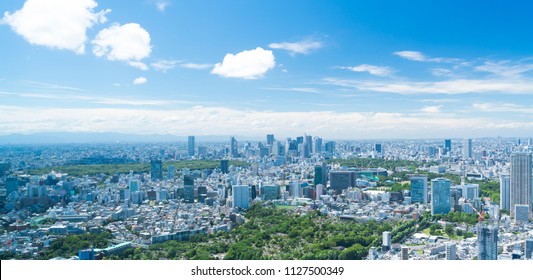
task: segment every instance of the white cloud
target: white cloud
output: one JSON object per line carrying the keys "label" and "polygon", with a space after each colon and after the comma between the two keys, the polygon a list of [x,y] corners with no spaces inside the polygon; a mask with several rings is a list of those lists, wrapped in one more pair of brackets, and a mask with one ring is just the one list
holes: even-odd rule
{"label": "white cloud", "polygon": [[437,105],[439,106],[428,106],[421,109],[422,112],[427,113],[439,113],[441,112],[440,108],[441,110],[442,105]]}
{"label": "white cloud", "polygon": [[150,64],[156,70],[160,71],[165,72],[171,69],[175,68],[175,66],[181,61],[175,60],[160,60]]}
{"label": "white cloud", "polygon": [[319,49],[323,47],[323,43],[318,41],[304,40],[305,41],[295,42],[289,42],[273,43],[269,44],[269,48],[276,49],[281,49],[286,50],[293,54],[299,53],[300,54],[307,54],[314,50],[315,50]]}
{"label": "white cloud", "polygon": [[371,75],[380,76],[390,76],[393,72],[393,71],[390,67],[384,66],[378,66],[366,64],[361,64],[361,65],[350,67],[352,66],[344,67],[339,67],[342,69],[349,70],[355,72],[367,72],[371,74]]}
{"label": "white cloud", "polygon": [[134,78],[133,84],[136,85],[144,84],[148,82],[148,80],[144,77],[139,77],[135,79]]}
{"label": "white cloud", "polygon": [[[239,110],[220,107],[195,107],[177,110],[118,108],[36,108],[5,106],[0,106],[0,112],[5,112],[0,120],[0,134],[47,132],[58,131],[109,132],[143,134],[166,134],[170,132],[176,135],[188,135],[192,130],[197,135],[219,135],[242,134],[242,128],[246,126],[246,136],[254,136],[261,137],[265,134],[274,132],[281,136],[290,136],[307,134],[318,135],[332,139],[345,139],[378,138],[390,136],[390,131],[397,131],[393,136],[398,138],[445,137],[486,136],[496,136],[505,133],[527,135],[527,129],[533,129],[533,122],[524,119],[520,121],[512,121],[496,118],[477,118],[439,114],[426,114],[423,118],[418,114],[371,112],[346,112],[324,111],[294,112],[274,112]],[[100,121],[94,122],[95,116]],[[139,127],[144,128],[140,132]]]}
{"label": "white cloud", "polygon": [[236,54],[226,54],[222,62],[223,63],[217,63],[212,70],[211,73],[230,78],[255,79],[262,77],[266,72],[274,68],[275,64],[275,58],[271,50],[265,50],[259,47],[252,50],[246,50]]}
{"label": "white cloud", "polygon": [[211,64],[206,64],[188,63],[184,63],[180,65],[181,67],[190,69],[201,70],[212,68],[215,65]]}
{"label": "white cloud", "polygon": [[99,57],[105,56],[108,60],[115,61],[123,61],[129,63],[133,62],[136,68],[139,64],[135,64],[135,63],[149,56],[151,52],[150,35],[146,30],[136,23],[129,23],[124,25],[114,24],[108,28],[101,30],[91,42],[93,45],[93,53]]}
{"label": "white cloud", "polygon": [[445,81],[429,82],[412,82],[408,81],[404,82],[361,81],[357,80],[346,80],[334,78],[327,78],[323,81],[327,84],[351,88],[361,91],[365,91],[382,92],[404,94],[454,94],[477,93],[504,93],[527,94],[533,93],[533,81],[522,79],[514,79],[510,80],[502,79],[453,79]]}
{"label": "white cloud", "polygon": [[472,104],[472,109],[479,111],[486,112],[501,112],[520,113],[533,114],[533,107],[528,107],[516,104],[510,103],[476,103]]}
{"label": "white cloud", "polygon": [[13,31],[20,35],[30,43],[36,45],[46,46],[52,48],[72,51],[82,55],[85,51],[85,44],[87,39],[86,30],[98,23],[104,23],[106,20],[105,14],[111,11],[109,10],[94,12],[97,5],[96,1],[92,0],[27,0],[21,9],[13,13],[5,12],[3,17],[0,21],[0,23],[10,25]]}
{"label": "white cloud", "polygon": [[405,59],[417,61],[426,61],[427,59],[421,52],[415,51],[399,51],[392,54],[394,54],[401,57]]}
{"label": "white cloud", "polygon": [[453,72],[451,70],[444,68],[432,68],[431,71],[432,75],[439,77],[449,77],[453,76]]}
{"label": "white cloud", "polygon": [[397,51],[399,52],[394,52],[393,54],[403,58],[409,60],[424,62],[436,62],[441,63],[439,62],[452,63],[461,63],[464,61],[463,60],[455,58],[441,58],[443,57],[432,58],[428,57],[422,53],[418,51]]}
{"label": "white cloud", "polygon": [[501,61],[497,62],[484,62],[484,64],[474,68],[476,71],[485,72],[505,77],[521,77],[523,73],[525,73],[533,70],[533,64],[515,63],[508,61]]}
{"label": "white cloud", "polygon": [[127,64],[131,66],[137,68],[143,71],[144,71],[148,70],[148,66],[144,63],[139,61],[132,61],[128,62],[129,63]]}
{"label": "white cloud", "polygon": [[164,12],[169,5],[170,3],[167,1],[157,1],[156,4],[157,9],[162,12]]}

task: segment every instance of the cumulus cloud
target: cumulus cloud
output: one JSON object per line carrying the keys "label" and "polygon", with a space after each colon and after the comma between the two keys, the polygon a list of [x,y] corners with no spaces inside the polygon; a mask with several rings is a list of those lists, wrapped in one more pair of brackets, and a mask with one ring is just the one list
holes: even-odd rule
{"label": "cumulus cloud", "polygon": [[366,64],[361,64],[361,65],[350,67],[352,66],[346,67],[339,67],[342,69],[349,70],[355,72],[367,72],[372,75],[379,76],[390,76],[393,72],[393,71],[390,67],[384,66],[378,66]]}
{"label": "cumulus cloud", "polygon": [[293,42],[289,42],[273,43],[269,44],[269,48],[276,49],[281,49],[286,50],[293,54],[307,54],[314,50],[315,50],[319,49],[323,47],[323,43],[318,41],[304,40],[305,41]]}
{"label": "cumulus cloud", "polygon": [[275,58],[272,51],[257,47],[256,49],[250,50],[246,50],[236,54],[226,54],[222,62],[215,65],[211,72],[218,75],[229,78],[256,79],[261,77],[268,71],[274,68],[275,64]]}
{"label": "cumulus cloud", "polygon": [[4,16],[0,21],[0,23],[9,25],[13,31],[20,35],[31,44],[45,46],[52,48],[72,51],[78,54],[83,54],[85,51],[85,45],[87,38],[86,33],[87,29],[92,27],[98,23],[104,23],[106,19],[105,15],[111,10],[94,11],[98,4],[93,0],[27,0],[21,9],[13,13],[5,12]]}
{"label": "cumulus cloud", "polygon": [[149,56],[151,52],[150,35],[146,30],[136,23],[131,23],[120,25],[115,23],[111,27],[101,30],[91,42],[93,46],[93,52],[96,56],[101,57],[105,56],[108,60],[115,61],[121,61],[126,62],[135,67],[140,66],[137,62]]}
{"label": "cumulus cloud", "polygon": [[144,77],[139,77],[135,79],[134,79],[133,83],[134,85],[138,85],[147,83],[148,80]]}

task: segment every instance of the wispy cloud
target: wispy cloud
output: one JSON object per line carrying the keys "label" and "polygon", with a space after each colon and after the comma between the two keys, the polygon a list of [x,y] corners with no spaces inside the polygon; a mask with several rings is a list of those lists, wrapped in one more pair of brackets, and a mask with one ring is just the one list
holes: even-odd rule
{"label": "wispy cloud", "polygon": [[319,41],[309,40],[302,40],[304,41],[292,42],[287,42],[273,43],[269,44],[269,48],[276,49],[280,49],[288,51],[292,54],[308,54],[313,51],[319,49],[323,47],[323,43]]}
{"label": "wispy cloud", "polygon": [[393,71],[394,70],[390,67],[386,66],[378,66],[366,64],[360,64],[362,65],[354,66],[342,66],[338,68],[342,69],[349,70],[353,72],[366,72],[372,75],[379,76],[388,76],[392,75]]}
{"label": "wispy cloud", "polygon": [[[527,120],[510,122],[502,119],[478,118],[438,114],[427,114],[422,118],[417,114],[374,112],[350,112],[344,113],[332,111],[278,112],[239,110],[221,107],[203,107],[199,106],[178,110],[107,108],[31,108],[0,105],[0,112],[11,112],[0,117],[0,134],[46,132],[52,131],[140,133],[139,127],[143,127],[142,134],[165,134],[170,131],[177,135],[188,135],[192,129],[198,135],[226,135],[240,132],[242,127],[246,127],[248,136],[259,136],[276,131],[277,135],[287,136],[306,133],[339,139],[370,138],[383,137],[389,131],[402,127],[401,133],[394,135],[399,138],[441,137],[486,135],[495,128],[513,133],[533,128],[533,122]],[[213,126],[213,121],[219,125]],[[428,131],[427,136],[422,133]]]}
{"label": "wispy cloud", "polygon": [[427,113],[440,113],[441,111],[442,105],[439,105],[435,106],[428,106],[421,109],[422,112]]}
{"label": "wispy cloud", "polygon": [[506,61],[500,61],[496,62],[486,61],[483,65],[477,66],[474,69],[481,72],[486,72],[500,76],[505,77],[511,78],[522,77],[524,74],[533,70],[533,64],[529,63],[516,62]]}
{"label": "wispy cloud", "polygon": [[158,61],[151,63],[151,65],[155,70],[165,72],[174,68],[182,61],[179,60],[158,60]]}
{"label": "wispy cloud", "polygon": [[181,66],[181,67],[189,69],[202,70],[213,68],[214,64],[207,64],[189,63],[183,63],[179,65]]}
{"label": "wispy cloud", "polygon": [[31,87],[31,88],[38,89],[56,90],[75,91],[83,91],[83,89],[78,88],[69,86],[54,84],[47,83],[35,81],[23,81],[24,84]]}
{"label": "wispy cloud", "polygon": [[511,103],[492,103],[488,102],[490,103],[473,103],[472,105],[472,109],[477,111],[488,112],[501,112],[520,113],[533,114],[533,107],[529,106],[525,106]]}
{"label": "wispy cloud", "polygon": [[424,62],[439,62],[454,63],[458,63],[462,61],[461,59],[453,58],[449,58],[437,57],[435,58],[426,56],[426,55],[421,52],[417,51],[397,51],[399,52],[394,52],[393,54],[405,59],[410,60]]}
{"label": "wispy cloud", "polygon": [[323,80],[326,84],[352,88],[359,91],[384,92],[402,94],[455,94],[478,93],[501,93],[524,94],[533,94],[533,81],[524,79],[517,80],[493,79],[454,79],[443,81],[420,82],[416,81],[370,81],[352,80],[333,78],[327,78]]}
{"label": "wispy cloud", "polygon": [[156,6],[159,11],[164,12],[166,9],[170,4],[170,2],[168,1],[163,0],[159,0],[156,2]]}

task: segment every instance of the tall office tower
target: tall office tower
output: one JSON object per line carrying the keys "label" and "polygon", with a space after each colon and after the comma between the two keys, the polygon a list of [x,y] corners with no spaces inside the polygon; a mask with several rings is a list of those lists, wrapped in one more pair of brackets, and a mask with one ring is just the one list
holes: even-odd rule
{"label": "tall office tower", "polygon": [[230,154],[232,158],[237,158],[238,156],[238,148],[236,139],[233,137],[231,137],[230,140]]}
{"label": "tall office tower", "polygon": [[330,153],[333,154],[335,153],[335,142],[333,141],[327,141],[325,144],[325,151]]}
{"label": "tall office tower", "polygon": [[431,211],[432,215],[439,214],[446,214],[450,212],[451,208],[450,200],[451,196],[450,187],[451,189],[451,184],[450,180],[443,178],[439,178],[431,180],[432,195],[431,193]]}
{"label": "tall office tower", "polygon": [[267,134],[266,138],[267,142],[267,145],[272,145],[275,140],[274,135],[272,134]]}
{"label": "tall office tower", "polygon": [[224,174],[230,173],[229,172],[229,160],[221,160],[220,163],[221,172]]}
{"label": "tall office tower", "polygon": [[409,249],[410,248],[406,246],[402,246],[401,249],[401,260],[408,260]]}
{"label": "tall office tower", "polygon": [[188,156],[194,156],[195,154],[195,136],[188,136]]}
{"label": "tall office tower", "polygon": [[497,260],[497,256],[498,250],[497,251],[498,237],[498,224],[496,223],[482,222],[478,224],[478,260]]}
{"label": "tall office tower", "polygon": [[411,184],[410,191],[411,199],[411,203],[418,203],[427,204],[428,192],[427,177],[412,177],[410,183]]}
{"label": "tall office tower", "polygon": [[161,180],[163,179],[163,168],[162,161],[160,160],[151,160],[151,173],[150,173],[152,181]]}
{"label": "tall office tower", "polygon": [[277,141],[273,141],[272,146],[272,154],[276,156],[277,156],[281,155],[281,151],[282,151],[280,144],[281,143]]}
{"label": "tall office tower", "polygon": [[381,154],[382,152],[382,144],[376,143],[374,146],[374,151],[377,153]]}
{"label": "tall office tower", "polygon": [[525,258],[528,259],[532,259],[533,247],[533,239],[527,239],[525,242],[524,246]]}
{"label": "tall office tower", "polygon": [[[515,215],[515,204],[525,205],[529,205],[530,211],[532,207],[532,179],[532,153],[516,153],[512,153],[510,159],[511,164],[510,185],[510,213],[513,218]],[[529,215],[531,218],[531,211]]]}
{"label": "tall office tower", "polygon": [[184,175],[184,196],[185,202],[190,203],[194,203],[194,179],[192,176],[188,175]]}
{"label": "tall office tower", "polygon": [[529,205],[527,205],[515,204],[515,223],[518,222],[528,222],[529,214],[530,213],[529,209]]}
{"label": "tall office tower", "polygon": [[314,185],[316,186],[319,184],[326,185],[327,181],[327,166],[325,162],[320,165],[316,165],[314,169]]}
{"label": "tall office tower", "polygon": [[322,150],[322,138],[318,137],[315,138],[314,147],[314,152],[317,153],[321,152]]}
{"label": "tall office tower", "polygon": [[305,142],[304,144],[306,145],[308,153],[311,154],[313,151],[313,140],[311,135],[306,135],[305,138]]}
{"label": "tall office tower", "polygon": [[297,198],[301,197],[301,191],[300,182],[296,180],[290,183],[289,193],[292,198]]}
{"label": "tall office tower", "polygon": [[234,185],[233,187],[232,185],[233,208],[235,208],[239,207],[244,209],[248,209],[250,205],[250,187],[245,185]]}
{"label": "tall office tower", "polygon": [[510,175],[508,174],[502,174],[500,177],[500,208],[505,210],[510,211]]}
{"label": "tall office tower", "polygon": [[456,256],[457,248],[456,244],[450,242],[446,244],[446,259],[449,260],[457,260],[457,254]]}
{"label": "tall office tower", "polygon": [[444,142],[444,147],[446,151],[446,153],[450,153],[451,151],[451,139],[445,139]]}
{"label": "tall office tower", "polygon": [[391,249],[391,232],[387,231],[384,231],[382,234],[382,250],[383,252],[387,251]]}
{"label": "tall office tower", "polygon": [[347,189],[351,187],[355,187],[356,183],[356,175],[354,171],[330,171],[329,174],[330,188],[334,190],[338,195],[342,193],[342,190]]}
{"label": "tall office tower", "polygon": [[467,159],[472,158],[472,139],[464,139],[463,142],[463,159]]}
{"label": "tall office tower", "polygon": [[5,186],[6,184],[6,194],[8,197],[11,193],[15,192],[18,192],[19,183],[18,181],[18,177],[16,176],[8,176],[6,179]]}
{"label": "tall office tower", "polygon": [[173,165],[169,165],[167,169],[167,173],[168,173],[167,177],[169,180],[174,178],[175,174],[175,167]]}
{"label": "tall office tower", "polygon": [[302,136],[298,136],[296,139],[297,144],[301,144],[304,143],[304,137]]}

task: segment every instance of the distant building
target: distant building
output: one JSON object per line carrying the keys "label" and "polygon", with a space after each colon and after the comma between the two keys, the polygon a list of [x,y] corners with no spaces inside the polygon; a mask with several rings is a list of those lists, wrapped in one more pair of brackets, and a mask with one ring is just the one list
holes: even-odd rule
{"label": "distant building", "polygon": [[230,140],[230,156],[233,158],[237,158],[238,156],[238,144],[235,138],[233,137],[231,137]]}
{"label": "distant building", "polygon": [[498,252],[497,248],[498,240],[498,224],[496,223],[489,224],[488,222],[482,222],[477,225],[478,234],[477,239],[478,237],[478,260],[497,260],[497,256]]}
{"label": "distant building", "polygon": [[469,201],[473,201],[474,199],[479,198],[479,185],[477,184],[466,184],[462,186],[462,197]]}
{"label": "distant building", "polygon": [[168,179],[173,179],[175,176],[175,167],[173,165],[169,165],[167,169],[167,173],[168,173],[167,175]]}
{"label": "distant building", "polygon": [[382,234],[382,250],[383,252],[387,251],[391,249],[391,232],[385,231]]}
{"label": "distant building", "polygon": [[331,154],[334,154],[335,152],[335,142],[333,141],[327,141],[325,144],[325,151]]}
{"label": "distant building", "polygon": [[472,158],[472,139],[464,139],[463,142],[463,157],[464,159],[468,159]]}
{"label": "distant building", "polygon": [[188,156],[192,157],[193,156],[195,155],[195,136],[188,136]]}
{"label": "distant building", "polygon": [[330,179],[330,186],[337,194],[341,193],[343,189],[346,189],[350,187],[355,187],[356,185],[356,173],[353,171],[330,171],[329,175]]}
{"label": "distant building", "polygon": [[276,185],[264,185],[266,186],[261,186],[260,190],[261,194],[261,198],[264,200],[271,200],[280,199],[281,197],[281,195],[280,186]]}
{"label": "distant building", "polygon": [[451,196],[450,190],[451,184],[450,180],[443,178],[438,178],[431,181],[432,192],[431,197],[431,209],[432,215],[439,214],[446,214],[450,212],[451,208],[451,204],[450,200]]}
{"label": "distant building", "polygon": [[444,146],[446,153],[450,153],[452,148],[452,146],[451,139],[445,139],[444,142]]}
{"label": "distant building", "polygon": [[267,145],[272,145],[274,143],[275,139],[273,134],[267,134],[266,138],[267,142]]}
{"label": "distant building", "polygon": [[515,204],[515,222],[527,222],[529,217],[529,205],[527,205]]}
{"label": "distant building", "polygon": [[184,175],[184,198],[185,202],[190,203],[194,203],[194,178],[190,175]]}
{"label": "distant building", "polygon": [[320,165],[316,165],[314,169],[314,184],[315,186],[319,184],[326,185],[327,181],[327,165],[324,163]]}
{"label": "distant building", "polygon": [[221,172],[224,174],[230,173],[229,172],[229,160],[221,160],[220,163]]}
{"label": "distant building", "polygon": [[526,259],[532,259],[533,247],[533,239],[527,239],[525,242],[524,246],[524,250]]}
{"label": "distant building", "polygon": [[151,173],[150,173],[152,181],[161,180],[163,179],[163,168],[162,161],[160,160],[151,160]]}
{"label": "distant building", "polygon": [[6,185],[6,194],[8,197],[11,193],[15,192],[18,192],[19,183],[18,178],[17,176],[8,176],[5,183]]}
{"label": "distant building", "polygon": [[505,210],[510,211],[510,175],[508,174],[502,174],[500,177],[500,208]]}
{"label": "distant building", "polygon": [[248,209],[250,205],[250,187],[245,185],[233,185],[232,188],[233,204],[233,208],[235,208],[239,207],[244,209]]}
{"label": "distant building", "polygon": [[301,191],[300,182],[296,180],[296,181],[291,182],[290,185],[289,189],[289,193],[292,198],[297,198],[301,197]]}
{"label": "distant building", "polygon": [[457,260],[457,254],[456,256],[457,248],[456,244],[450,242],[446,244],[446,259],[449,260]]}
{"label": "distant building", "polygon": [[428,194],[428,188],[427,177],[412,177],[410,183],[411,203],[418,203],[427,204]]}
{"label": "distant building", "polygon": [[[511,166],[510,183],[510,199],[511,217],[515,217],[515,204],[525,205],[529,205],[530,211],[532,207],[532,189],[533,185],[532,178],[532,153],[524,153],[513,153],[510,157]],[[531,211],[528,215],[531,216]]]}
{"label": "distant building", "polygon": [[374,146],[374,150],[376,153],[381,154],[382,152],[382,144],[376,143]]}
{"label": "distant building", "polygon": [[408,260],[409,258],[409,247],[405,246],[402,246],[401,249],[401,256],[400,254],[401,260]]}

